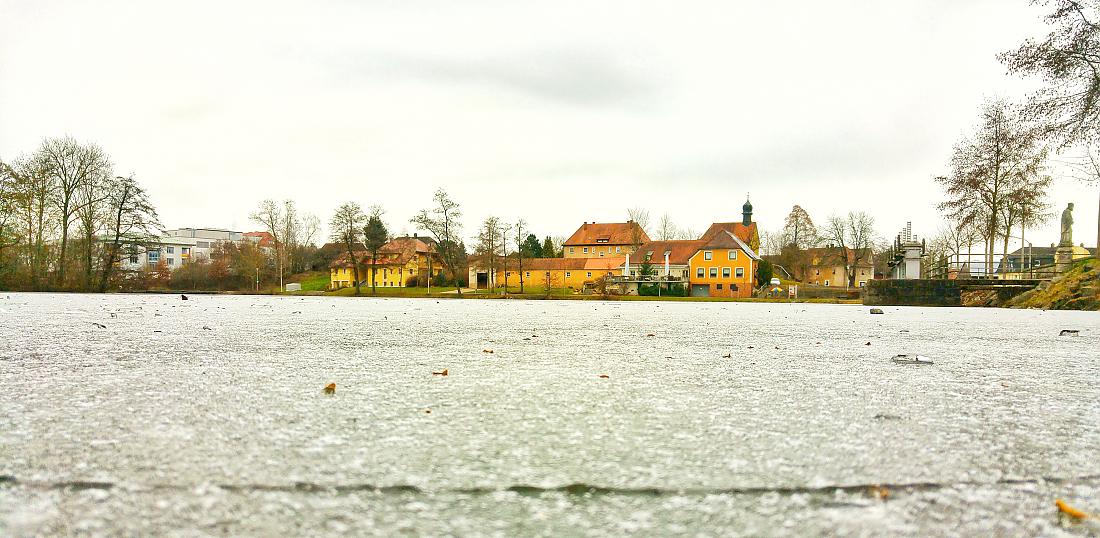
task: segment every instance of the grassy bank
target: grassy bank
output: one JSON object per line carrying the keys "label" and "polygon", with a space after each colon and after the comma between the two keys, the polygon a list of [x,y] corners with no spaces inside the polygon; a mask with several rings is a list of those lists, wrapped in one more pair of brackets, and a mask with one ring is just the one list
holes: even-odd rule
{"label": "grassy bank", "polygon": [[1089,259],[1078,262],[1060,278],[1018,296],[1005,303],[1005,306],[1013,308],[1028,308],[1074,310],[1100,310],[1100,298],[1097,294],[1100,290],[1100,262],[1094,259]]}
{"label": "grassy bank", "polygon": [[[364,286],[360,288],[360,297],[435,297],[433,298],[457,296],[453,287],[432,287],[430,296],[427,288],[413,287],[378,287],[375,294],[369,286]],[[355,297],[355,287],[348,287],[337,290],[325,292],[323,296],[346,297]]]}

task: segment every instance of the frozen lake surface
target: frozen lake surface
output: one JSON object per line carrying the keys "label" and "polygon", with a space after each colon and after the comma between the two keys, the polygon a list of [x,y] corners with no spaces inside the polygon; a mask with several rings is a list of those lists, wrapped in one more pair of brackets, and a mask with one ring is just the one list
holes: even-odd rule
{"label": "frozen lake surface", "polygon": [[[1100,527],[1064,522],[1053,509],[1056,497],[1088,511],[1100,512],[1100,315],[1095,313],[957,309],[885,308],[885,315],[869,315],[867,307],[801,304],[371,299],[224,296],[11,294],[0,294],[0,534],[209,535],[367,534],[388,535],[991,535],[1088,535]],[[930,366],[893,364],[897,353],[919,353],[936,361]],[[1080,337],[1059,337],[1061,329],[1080,329]],[[884,501],[871,489],[878,484],[889,490]],[[321,393],[333,381],[335,395]]]}

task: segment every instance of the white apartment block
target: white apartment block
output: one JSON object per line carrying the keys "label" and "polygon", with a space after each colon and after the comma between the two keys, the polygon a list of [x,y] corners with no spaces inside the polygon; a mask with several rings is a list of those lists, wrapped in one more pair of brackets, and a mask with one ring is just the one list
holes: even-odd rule
{"label": "white apartment block", "polygon": [[154,268],[163,260],[170,270],[175,270],[192,260],[201,257],[209,258],[214,247],[220,242],[230,242],[239,243],[244,237],[242,232],[219,229],[203,228],[180,228],[166,231],[166,235],[160,238],[156,245],[150,245],[147,251],[123,259],[122,266],[126,269],[137,270],[145,267]]}

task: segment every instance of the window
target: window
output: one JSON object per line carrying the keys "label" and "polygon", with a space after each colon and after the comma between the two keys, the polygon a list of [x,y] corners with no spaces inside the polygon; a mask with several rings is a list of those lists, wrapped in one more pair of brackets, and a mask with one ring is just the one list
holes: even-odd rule
{"label": "window", "polygon": [[190,247],[182,247],[181,249],[181,253],[184,255],[189,255],[190,253]]}
{"label": "window", "polygon": [[824,282],[824,286],[828,287],[830,284],[829,280],[825,280]]}
{"label": "window", "polygon": [[621,248],[620,246],[616,246],[615,248],[615,252],[617,253],[621,252]]}
{"label": "window", "polygon": [[525,272],[525,274],[526,279],[527,278],[531,278],[529,277],[531,276],[529,271]]}
{"label": "window", "polygon": [[569,253],[573,253],[575,252],[575,248],[573,247],[569,247]]}
{"label": "window", "polygon": [[744,276],[744,268],[740,267],[739,266],[736,270],[735,274],[737,278],[743,278]]}
{"label": "window", "polygon": [[587,272],[586,275],[587,278],[591,278],[592,276],[592,272]]}
{"label": "window", "polygon": [[718,273],[718,269],[715,267],[711,267],[709,273],[710,273],[710,277],[715,278],[717,277]]}
{"label": "window", "polygon": [[737,250],[729,250],[728,253],[728,259],[731,260],[736,260],[737,258]]}
{"label": "window", "polygon": [[698,269],[697,267],[697,277],[702,279],[705,275],[705,271],[703,267],[699,267]]}
{"label": "window", "polygon": [[704,260],[708,261],[713,259],[713,252],[711,251],[704,251]]}
{"label": "window", "polygon": [[723,278],[729,278],[731,273],[731,271],[729,267],[724,267],[722,270],[722,274]]}
{"label": "window", "polygon": [[605,253],[604,252],[600,252],[599,255],[600,257],[604,257]]}
{"label": "window", "polygon": [[583,253],[587,253],[589,252],[589,248],[587,247],[583,247]]}
{"label": "window", "polygon": [[859,287],[865,287],[866,281],[860,281],[858,284]]}
{"label": "window", "polygon": [[172,258],[167,258],[167,265],[171,266],[174,265],[174,259]]}
{"label": "window", "polygon": [[196,247],[201,248],[210,248],[210,242],[203,241],[199,241],[196,243]]}
{"label": "window", "polygon": [[148,251],[147,256],[148,262],[152,264],[156,264],[159,260],[160,252],[156,250]]}
{"label": "window", "polygon": [[166,253],[171,254],[175,253],[174,252],[174,247],[172,246],[167,246],[165,249]]}
{"label": "window", "polygon": [[571,277],[571,272],[566,271],[565,275],[567,278]]}
{"label": "window", "polygon": [[719,283],[716,285],[716,289],[720,290],[723,289],[723,284]]}
{"label": "window", "polygon": [[131,255],[129,259],[129,263],[133,264],[137,264],[138,262],[138,256],[136,255]]}

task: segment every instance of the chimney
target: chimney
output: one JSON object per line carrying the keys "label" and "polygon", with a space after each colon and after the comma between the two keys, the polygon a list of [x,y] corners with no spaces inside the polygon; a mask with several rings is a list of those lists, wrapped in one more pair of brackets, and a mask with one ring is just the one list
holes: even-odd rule
{"label": "chimney", "polygon": [[627,253],[625,258],[625,262],[623,270],[623,276],[625,277],[629,277],[630,271],[630,255],[631,254]]}

